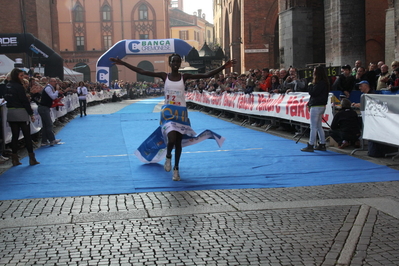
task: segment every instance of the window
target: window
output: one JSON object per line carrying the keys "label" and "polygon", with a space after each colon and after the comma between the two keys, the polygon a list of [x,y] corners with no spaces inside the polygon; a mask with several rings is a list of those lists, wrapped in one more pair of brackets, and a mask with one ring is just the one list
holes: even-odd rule
{"label": "window", "polygon": [[188,40],[189,38],[188,39],[189,35],[187,30],[185,31],[180,31],[179,34],[179,38],[182,40]]}
{"label": "window", "polygon": [[139,8],[139,20],[148,20],[148,9],[146,5],[142,4]]}
{"label": "window", "polygon": [[105,50],[108,50],[112,45],[112,36],[108,35],[104,35],[103,38],[104,42],[104,46]]}
{"label": "window", "polygon": [[84,51],[84,37],[82,36],[76,36],[76,50],[79,51]]}
{"label": "window", "polygon": [[178,1],[174,0],[172,0],[171,3],[171,8],[178,8],[179,6],[178,5]]}
{"label": "window", "polygon": [[110,6],[106,5],[102,7],[102,20],[105,21],[111,21],[111,10]]}
{"label": "window", "polygon": [[149,34],[140,34],[139,37],[141,39],[149,39]]}
{"label": "window", "polygon": [[81,5],[77,5],[74,10],[74,21],[77,22],[83,22],[84,20],[84,11],[82,6]]}

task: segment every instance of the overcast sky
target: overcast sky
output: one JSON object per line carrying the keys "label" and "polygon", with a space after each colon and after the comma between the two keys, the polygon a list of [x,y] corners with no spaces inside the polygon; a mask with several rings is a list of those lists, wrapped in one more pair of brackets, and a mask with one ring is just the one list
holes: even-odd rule
{"label": "overcast sky", "polygon": [[206,13],[206,19],[208,22],[213,23],[213,0],[202,0],[198,1],[194,0],[184,0],[183,8],[185,13],[190,14],[192,15],[193,13],[198,11],[198,9],[202,9],[202,13]]}

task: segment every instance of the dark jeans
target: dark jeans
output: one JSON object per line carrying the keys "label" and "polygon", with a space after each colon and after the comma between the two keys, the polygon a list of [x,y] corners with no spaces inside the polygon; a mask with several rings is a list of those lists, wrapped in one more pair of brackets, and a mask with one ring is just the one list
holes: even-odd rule
{"label": "dark jeans", "polygon": [[83,100],[79,99],[80,111],[80,113],[81,117],[83,112],[86,116],[87,101],[88,100]]}
{"label": "dark jeans", "polygon": [[50,142],[55,140],[55,136],[53,132],[53,122],[51,118],[50,112],[50,108],[45,106],[39,106],[38,109],[38,113],[39,113],[42,120],[42,131],[41,129],[42,137],[42,143],[46,143],[48,141]]}
{"label": "dark jeans", "polygon": [[10,126],[12,134],[12,139],[11,144],[12,152],[13,154],[17,154],[18,150],[18,143],[20,132],[21,131],[22,131],[24,138],[25,142],[25,146],[27,150],[29,153],[33,153],[33,148],[31,136],[30,131],[30,123],[28,122],[8,122]]}

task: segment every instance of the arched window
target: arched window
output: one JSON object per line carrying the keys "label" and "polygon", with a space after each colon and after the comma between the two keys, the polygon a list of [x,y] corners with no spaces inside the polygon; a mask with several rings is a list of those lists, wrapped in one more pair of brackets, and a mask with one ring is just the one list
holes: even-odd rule
{"label": "arched window", "polygon": [[82,6],[78,4],[75,8],[74,11],[74,21],[77,22],[84,22],[84,10]]}
{"label": "arched window", "polygon": [[142,4],[139,8],[139,20],[148,20],[148,9],[146,5],[144,4]]}
{"label": "arched window", "polygon": [[105,21],[111,21],[111,10],[110,6],[106,5],[105,4],[102,8],[102,20]]}

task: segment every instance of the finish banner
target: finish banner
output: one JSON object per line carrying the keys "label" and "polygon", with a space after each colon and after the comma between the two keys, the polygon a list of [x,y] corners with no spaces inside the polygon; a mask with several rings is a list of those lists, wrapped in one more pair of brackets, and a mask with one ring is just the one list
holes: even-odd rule
{"label": "finish banner", "polygon": [[361,100],[361,111],[363,123],[363,138],[376,141],[399,146],[399,140],[398,136],[399,128],[399,95],[391,95],[369,94],[363,94]]}
{"label": "finish banner", "polygon": [[[307,106],[310,96],[308,93],[298,92],[294,92],[287,94],[254,93],[250,94],[238,93],[224,93],[220,95],[214,93],[202,92],[204,93],[194,92],[186,93],[186,101],[213,108],[231,111],[243,114],[263,116],[273,117],[285,119],[291,121],[295,121],[310,124],[310,116],[309,109]],[[330,127],[324,122],[326,121],[331,124],[333,117],[333,113],[332,94],[330,93],[328,102],[324,116],[323,126]]]}
{"label": "finish banner", "polygon": [[177,131],[183,135],[182,143],[182,147],[184,147],[199,143],[207,139],[214,139],[220,148],[226,138],[210,130],[206,130],[196,136],[195,131],[191,128],[189,120],[187,116],[187,108],[185,107],[170,105],[163,105],[161,113],[161,125],[140,145],[134,153],[138,158],[141,161],[145,163],[156,163],[164,159],[166,155],[167,136],[170,131]]}

